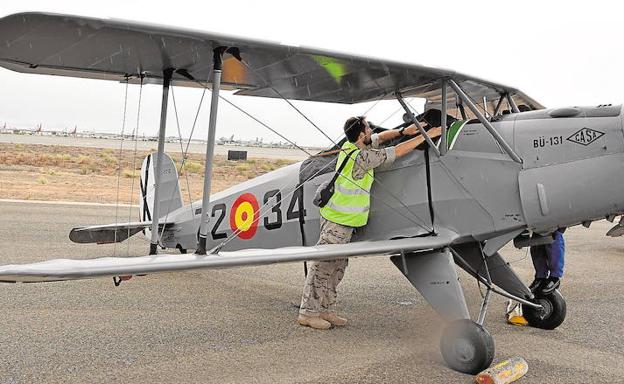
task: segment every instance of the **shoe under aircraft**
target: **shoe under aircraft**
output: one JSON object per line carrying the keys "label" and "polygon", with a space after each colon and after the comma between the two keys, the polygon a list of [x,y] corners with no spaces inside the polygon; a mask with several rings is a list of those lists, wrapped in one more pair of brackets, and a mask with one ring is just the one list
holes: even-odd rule
{"label": "shoe under aircraft", "polygon": [[[141,173],[141,217],[133,223],[75,228],[69,236],[75,242],[111,243],[144,231],[151,242],[150,256],[123,258],[112,257],[84,260],[49,260],[32,264],[0,266],[1,282],[37,282],[140,275],[180,270],[222,268],[351,257],[387,256],[441,316],[450,321],[442,336],[441,353],[450,368],[474,374],[490,365],[494,355],[494,341],[483,325],[491,292],[522,302],[526,319],[535,327],[553,330],[564,321],[567,306],[559,291],[534,295],[497,252],[510,241],[521,247],[548,242],[554,230],[620,215],[624,210],[624,140],[622,106],[608,105],[547,109],[517,89],[451,71],[211,33],[125,21],[39,13],[20,13],[0,18],[0,66],[18,72],[139,83],[147,79],[164,84],[159,151],[145,158]],[[377,172],[371,193],[371,211],[368,225],[356,233],[351,244],[314,246],[319,235],[319,209],[311,203],[318,186],[333,176],[337,151],[327,151],[209,196],[219,89],[234,90],[236,95],[347,104],[396,99],[405,110],[405,122],[416,124],[428,145],[396,161],[391,168]],[[169,86],[210,87],[212,98],[203,201],[183,205],[175,164],[162,152]],[[487,287],[487,293],[473,322],[457,274],[457,265]],[[426,99],[425,108],[436,120],[414,115],[405,98]],[[426,126],[442,126],[441,140],[436,143],[426,134]],[[198,251],[156,254],[156,248]]]}

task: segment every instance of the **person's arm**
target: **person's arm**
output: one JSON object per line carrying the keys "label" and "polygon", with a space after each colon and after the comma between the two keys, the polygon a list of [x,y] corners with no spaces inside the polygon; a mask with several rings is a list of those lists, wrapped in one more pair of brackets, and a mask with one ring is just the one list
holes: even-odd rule
{"label": "person's arm", "polygon": [[[395,154],[396,158],[398,158],[406,155],[412,151],[424,142],[425,142],[425,138],[421,135],[399,144],[395,146]],[[438,138],[441,134],[441,127],[437,127],[431,129],[427,132],[431,139]]]}
{"label": "person's arm", "polygon": [[382,165],[387,166],[391,165],[394,161],[395,157],[394,152],[396,147],[388,147],[381,149],[367,149],[361,150],[359,154],[356,158],[352,173],[352,177],[356,180],[362,179],[369,170],[382,166]]}
{"label": "person's arm", "polygon": [[376,133],[377,137],[374,148],[384,142],[389,141],[402,136],[414,136],[420,133],[417,128],[414,124],[413,124],[408,127],[402,129],[402,135],[401,133],[401,129],[394,129],[381,132],[377,134]]}

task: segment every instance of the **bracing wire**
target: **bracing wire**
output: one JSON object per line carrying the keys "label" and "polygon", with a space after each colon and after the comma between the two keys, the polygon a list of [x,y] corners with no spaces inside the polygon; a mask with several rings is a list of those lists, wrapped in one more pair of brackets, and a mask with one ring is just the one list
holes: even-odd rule
{"label": "bracing wire", "polygon": [[[334,146],[338,146],[336,142],[330,137],[295,106],[291,101],[286,98],[274,87],[269,83],[252,67],[243,60],[241,60],[241,63],[255,74],[266,86],[270,88],[279,96],[293,108],[298,113],[313,126],[327,138],[332,142]],[[424,222],[420,217],[411,210],[409,208],[404,202],[387,188],[380,182],[376,179],[373,181],[382,188],[387,193],[401,204],[403,208],[413,215],[415,217]],[[420,226],[425,229],[431,233],[434,229],[430,229]],[[370,175],[369,169],[364,171]],[[361,166],[356,163],[356,166],[360,167]],[[340,149],[341,152],[345,150]]]}
{"label": "bracing wire", "polygon": [[[380,122],[379,125],[381,125],[383,124],[395,115],[400,111],[404,109],[402,107],[398,107],[397,109]],[[414,99],[410,99],[408,102],[408,103],[412,101]]]}
{"label": "bracing wire", "polygon": [[295,143],[265,123],[249,113],[240,107],[221,95],[219,95],[219,98],[227,103],[231,106],[247,116],[253,120],[258,123],[289,143],[305,153],[310,156],[314,156],[310,152]]}
{"label": "bracing wire", "polygon": [[[412,219],[396,208],[387,203],[384,199],[368,191],[369,194],[394,211],[407,220],[429,232],[430,229]],[[277,132],[261,121],[223,97],[220,97],[234,107],[272,131],[276,133],[289,142],[309,154],[310,153],[291,142],[292,141]],[[237,229],[219,244],[215,249],[217,251],[227,244],[241,232],[241,229]],[[254,217],[260,217],[269,211],[267,210],[273,208],[268,205],[270,200],[261,206],[254,213]],[[328,163],[310,177],[307,179],[311,179],[315,177],[332,164]],[[282,200],[289,197],[296,192],[297,189],[303,187],[299,185],[284,196]],[[367,114],[381,99],[380,99],[364,112]],[[350,180],[349,181],[361,189],[359,185]],[[284,190],[285,186],[279,189]],[[306,167],[310,166],[309,163]],[[417,215],[416,218],[420,219]]]}
{"label": "bracing wire", "polygon": [[[117,178],[116,202],[115,205],[115,225],[117,225],[119,221],[118,219],[119,201],[120,187],[121,173],[123,150],[123,144],[125,131],[127,111],[128,97],[128,92],[129,84],[128,77],[126,77],[124,95],[123,119],[122,121],[121,136],[117,166],[118,167]],[[113,256],[116,256],[117,240],[117,232],[116,229],[114,233],[113,252]]]}
{"label": "bracing wire", "polygon": [[[310,156],[314,156],[307,151],[263,122],[223,96],[219,97],[233,107],[260,124]],[[270,200],[260,206],[254,213],[254,217],[260,217],[265,214],[268,210],[274,208],[269,206]],[[237,229],[215,248],[220,249],[242,231]],[[313,178],[325,170],[329,166],[333,164],[328,163],[309,178],[309,179]],[[296,192],[296,190],[302,186],[295,186],[295,188],[284,196],[282,200],[286,199]],[[420,224],[409,219],[411,218],[404,216],[400,211],[396,211],[409,221],[411,221],[418,226]],[[380,99],[364,112],[367,113],[382,99]],[[305,171],[311,164],[309,164],[301,171]],[[287,186],[283,186],[278,190],[284,190]],[[384,199],[380,199],[381,203],[385,203]],[[389,204],[385,204],[392,208]]]}
{"label": "bracing wire", "polygon": [[[372,194],[370,195],[376,198],[403,217],[417,226],[420,227],[426,231],[431,232],[431,230],[424,225],[424,221],[407,207],[407,206],[404,202],[389,191],[377,180],[378,185],[382,186],[389,194],[402,204],[404,208],[416,218],[422,221],[423,225],[404,215],[401,211],[387,203],[382,199]],[[282,138],[297,148],[309,155],[312,156],[309,152],[270,127],[224,97],[220,95],[220,98],[232,106]],[[337,146],[336,142],[330,137],[292,103],[281,95],[278,91],[272,87],[274,91],[311,124],[335,145]],[[238,233],[235,231],[218,246],[215,249],[219,249],[232,239]],[[366,114],[376,106],[386,95],[382,95],[372,106],[367,109]],[[254,217],[259,213],[269,204],[270,200],[259,208],[257,212],[254,212]],[[293,194],[297,189],[303,186],[298,185],[289,193],[285,196],[287,197]],[[204,88],[204,90],[208,89],[208,84],[203,84],[199,81],[195,81]],[[324,167],[315,173],[312,178],[326,169]],[[256,72],[253,68],[249,68],[253,71]],[[282,191],[285,187],[281,187]],[[257,216],[260,217],[261,213]]]}
{"label": "bracing wire", "polygon": [[[176,122],[178,132],[180,148],[181,152],[181,160],[180,167],[178,171],[178,180],[182,171],[186,161],[188,152],[184,149],[184,142],[181,131],[179,117],[175,95],[174,88],[176,87],[171,87],[172,101],[173,103]],[[189,178],[188,179],[188,172],[185,176],[187,187],[187,191],[189,200],[192,208],[192,194],[191,194]],[[198,114],[201,109],[201,103],[203,100],[203,93],[200,101],[200,105],[198,107]],[[169,214],[169,208],[166,213]],[[189,137],[189,141],[193,138]]]}
{"label": "bracing wire", "polygon": [[[312,156],[308,151],[298,145],[257,118],[223,96],[219,95],[220,99],[224,101],[247,116],[271,131],[310,156]],[[415,225],[429,232],[430,230],[422,224],[415,221],[401,212],[401,211],[387,203],[385,200],[373,194],[370,195],[380,200],[384,204]],[[273,208],[268,206],[270,200],[261,206],[254,213],[254,218],[257,214],[258,218],[269,210]],[[237,235],[240,231],[239,229],[228,236],[223,242],[218,245],[215,249],[220,249]],[[383,98],[383,94],[374,104],[365,111],[365,114],[369,113]],[[289,197],[296,192],[296,190],[302,186],[296,186],[293,190],[286,194],[286,196],[281,198],[283,200]],[[326,169],[332,163],[329,163],[314,174],[309,179],[313,178]],[[197,83],[205,89],[208,89],[208,85],[196,80]],[[284,186],[279,190],[284,190],[286,186]],[[304,170],[311,165],[309,163]],[[420,219],[417,215],[416,218]],[[354,183],[358,187],[360,186]]]}
{"label": "bracing wire", "polygon": [[[183,140],[180,127],[179,116],[174,91],[174,87],[171,87],[172,98],[178,133],[182,159],[180,165],[178,173],[178,181],[186,161],[189,147],[198,117],[202,107],[206,89],[203,90],[199,103],[190,135],[185,149],[183,146]],[[188,174],[185,174],[188,194],[192,213],[194,212],[193,204]],[[175,189],[172,190],[164,221],[166,223],[171,209],[171,205]],[[162,238],[165,228],[164,224],[159,236],[159,241]]]}
{"label": "bracing wire", "polygon": [[[386,94],[383,94],[365,111],[361,114],[361,116],[365,116],[372,111],[377,104],[385,98]],[[338,143],[340,140],[344,135],[344,133],[340,133],[336,138],[331,141],[334,142]],[[384,122],[387,120],[386,118]]]}
{"label": "bracing wire", "polygon": [[[397,197],[385,188],[381,182],[377,181],[377,183],[393,197],[402,204],[404,208],[423,223],[419,223],[406,216],[399,210],[387,203],[384,199],[377,196],[368,191],[369,194],[379,200],[385,205],[396,212],[403,217],[417,226],[420,227],[426,231],[431,232],[431,229],[427,228],[422,220],[414,213]],[[300,147],[284,136],[280,134],[242,109],[223,97],[219,97],[228,103],[233,106],[281,137],[298,148],[302,150],[310,156],[309,152]],[[369,108],[364,111],[363,115],[368,114],[387,94],[382,94]],[[338,146],[337,141],[342,134],[335,140],[331,139],[328,135],[324,134],[336,146]],[[303,113],[298,109],[288,100],[284,99],[291,106],[296,109],[299,114]],[[306,116],[303,116],[319,130],[322,130]],[[310,179],[319,174],[319,172],[325,170],[325,166],[321,170],[317,171],[314,175],[309,178]],[[285,197],[287,197],[294,193],[300,186],[298,186]],[[356,187],[361,188],[359,185],[350,180]],[[275,91],[283,98],[276,89]],[[261,209],[264,207],[265,204],[259,208]],[[370,174],[370,170],[365,172]],[[309,163],[304,170],[310,165]],[[267,81],[262,80],[267,84]],[[219,248],[223,246],[224,245],[220,245]],[[270,84],[269,87],[273,88]]]}
{"label": "bracing wire", "polygon": [[[220,99],[232,106],[282,138],[297,148],[301,150],[310,156],[313,156],[306,150],[299,146],[291,140],[286,137],[275,130],[226,98],[220,94]],[[385,205],[396,212],[401,216],[412,223],[426,231],[431,232],[431,229],[427,228],[424,221],[414,213],[397,197],[390,192],[391,196],[398,200],[403,206],[406,209],[417,219],[421,221],[420,223],[413,220],[405,215],[399,210],[389,204],[383,199],[367,191],[370,195],[380,200]],[[364,115],[368,114],[386,95],[382,95],[379,99],[364,112]],[[309,179],[313,178],[321,172],[319,171],[325,171],[325,166],[311,177]],[[200,85],[205,88],[207,88],[207,84],[196,81]],[[286,196],[287,197],[296,192],[297,186],[293,191]],[[261,210],[268,202],[259,207]],[[309,164],[301,171],[303,171],[311,165]],[[360,188],[360,186],[350,181],[355,185]],[[334,139],[332,142],[337,146]],[[377,185],[382,185],[379,181]],[[279,189],[285,189],[283,187]]]}
{"label": "bracing wire", "polygon": [[[140,78],[140,84],[138,102],[137,109],[136,124],[133,130],[134,147],[133,154],[133,159],[131,171],[132,171],[132,177],[130,195],[129,200],[128,222],[131,222],[132,206],[132,200],[134,192],[134,188],[136,167],[136,161],[138,149],[138,132],[140,124],[140,119],[142,99],[143,83],[144,77],[141,73]],[[130,240],[127,243],[127,256],[130,252]],[[130,229],[128,229],[128,239],[130,236]]]}

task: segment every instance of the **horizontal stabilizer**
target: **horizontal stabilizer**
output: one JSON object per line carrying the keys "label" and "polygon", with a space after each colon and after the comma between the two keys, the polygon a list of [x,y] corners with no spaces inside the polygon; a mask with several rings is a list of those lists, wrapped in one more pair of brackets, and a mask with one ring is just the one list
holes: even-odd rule
{"label": "horizontal stabilizer", "polygon": [[[69,237],[72,242],[77,243],[88,243],[107,244],[117,242],[121,242],[133,235],[151,226],[152,221],[144,221],[140,222],[135,222],[115,224],[86,226],[74,228],[70,232]],[[161,228],[164,223],[160,223]]]}
{"label": "horizontal stabilizer", "polygon": [[210,269],[262,265],[289,262],[317,260],[327,260],[359,256],[369,256],[398,253],[402,251],[412,251],[441,248],[448,245],[459,236],[453,232],[443,231],[434,236],[389,240],[360,242],[302,247],[290,247],[271,249],[251,249],[227,252],[223,251],[216,254],[203,255],[187,254],[166,254],[126,258],[116,257],[82,260],[59,259],[30,264],[0,266],[0,282],[37,282],[71,280],[110,276],[136,275],[160,272],[178,271],[204,268]]}

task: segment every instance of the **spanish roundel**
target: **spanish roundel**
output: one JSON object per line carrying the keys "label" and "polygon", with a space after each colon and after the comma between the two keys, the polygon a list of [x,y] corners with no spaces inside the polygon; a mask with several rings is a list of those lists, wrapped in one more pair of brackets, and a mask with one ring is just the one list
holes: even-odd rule
{"label": "spanish roundel", "polygon": [[242,239],[247,240],[253,238],[257,230],[259,215],[259,206],[257,201],[253,194],[249,193],[246,193],[239,196],[232,205],[229,221],[231,230],[238,234],[237,236]]}

